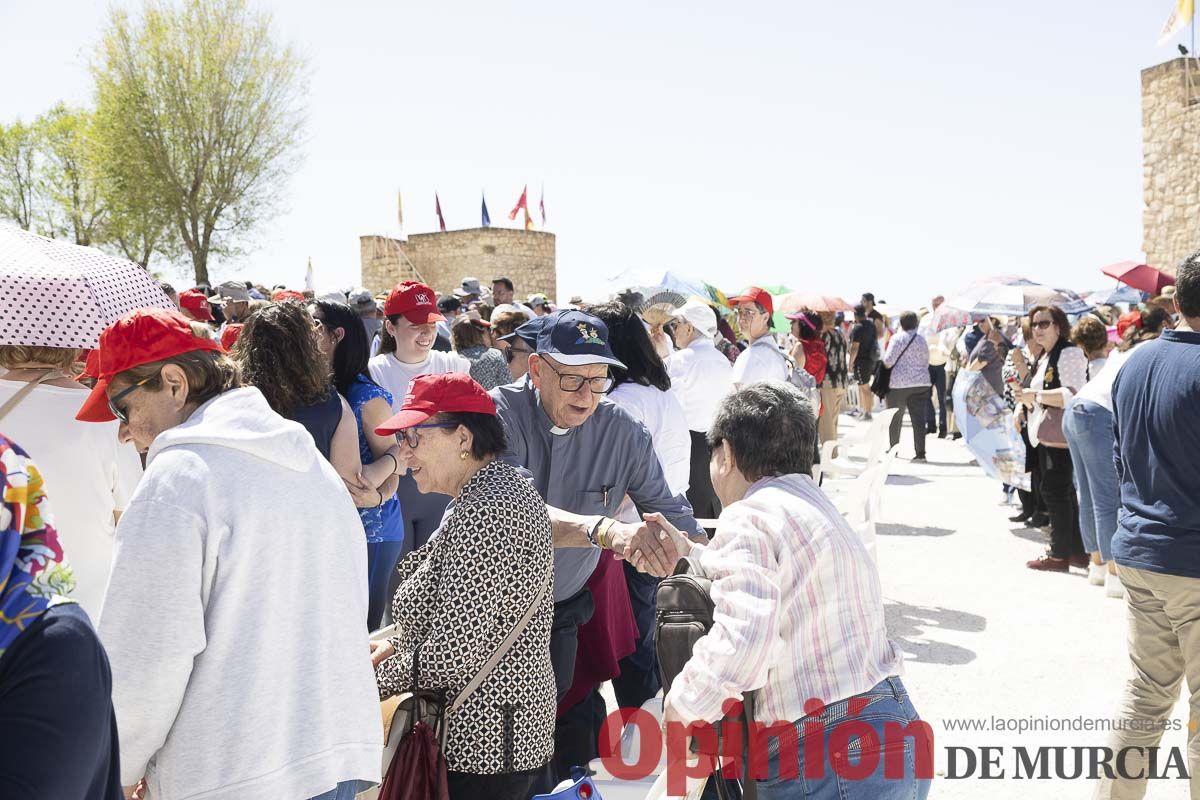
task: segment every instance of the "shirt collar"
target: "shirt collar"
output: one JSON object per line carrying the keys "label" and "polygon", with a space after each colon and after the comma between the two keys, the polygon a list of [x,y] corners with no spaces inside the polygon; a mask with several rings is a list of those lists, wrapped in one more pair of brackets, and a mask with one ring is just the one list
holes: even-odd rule
{"label": "shirt collar", "polygon": [[1200,332],[1189,330],[1170,329],[1163,332],[1160,337],[1167,340],[1188,344],[1200,344]]}

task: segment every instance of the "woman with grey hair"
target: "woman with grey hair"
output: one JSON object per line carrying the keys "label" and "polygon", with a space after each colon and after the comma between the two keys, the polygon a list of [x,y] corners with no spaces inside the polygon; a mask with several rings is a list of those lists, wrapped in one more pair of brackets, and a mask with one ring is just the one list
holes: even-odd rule
{"label": "woman with grey hair", "polygon": [[[903,660],[899,648],[887,636],[878,572],[864,545],[810,476],[818,423],[809,404],[794,387],[780,383],[753,383],[723,400],[709,433],[713,484],[725,508],[709,545],[694,545],[658,515],[647,516],[671,535],[679,553],[689,555],[697,572],[713,581],[714,626],[698,644],[664,700],[664,724],[719,721],[726,698],[741,699],[746,691],[757,689],[756,719],[793,721],[799,741],[797,766],[789,750],[770,755],[766,775],[755,775],[759,797],[830,796],[854,782],[857,796],[881,798],[926,798],[932,774],[932,731],[920,720],[899,677]],[[907,735],[888,737],[887,750],[903,748],[903,757],[875,752],[877,768],[857,781],[836,773],[832,764],[844,755],[846,737],[835,732],[850,710],[869,706],[871,710],[855,722],[872,728],[883,743],[885,724],[896,723]],[[824,746],[810,747],[803,740],[819,725]],[[884,762],[905,764],[903,775],[884,775]],[[822,754],[822,765],[803,764],[812,752]],[[873,758],[863,743],[860,758]],[[822,775],[815,780],[797,775]]]}
{"label": "woman with grey hair", "polygon": [[932,393],[932,387],[929,372],[929,351],[927,342],[918,332],[919,318],[913,311],[907,311],[900,315],[901,333],[892,337],[889,341],[883,361],[884,366],[891,370],[890,387],[886,397],[887,407],[897,409],[889,427],[890,447],[895,447],[899,442],[903,417],[907,410],[912,424],[915,451],[913,462],[924,462],[926,457],[925,441],[927,433],[926,416]]}

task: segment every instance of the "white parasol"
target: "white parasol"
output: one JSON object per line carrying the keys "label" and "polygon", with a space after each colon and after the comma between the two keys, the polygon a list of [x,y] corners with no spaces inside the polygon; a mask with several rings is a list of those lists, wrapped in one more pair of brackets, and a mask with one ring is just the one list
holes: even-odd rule
{"label": "white parasol", "polygon": [[97,348],[100,333],[115,320],[134,309],[150,307],[176,309],[157,281],[137,264],[94,249],[45,238],[10,225],[0,225],[0,344],[65,348]]}

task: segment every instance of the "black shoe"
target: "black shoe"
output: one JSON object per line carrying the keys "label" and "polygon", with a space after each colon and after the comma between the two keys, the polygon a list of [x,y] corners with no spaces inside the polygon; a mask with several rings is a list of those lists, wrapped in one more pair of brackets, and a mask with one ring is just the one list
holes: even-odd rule
{"label": "black shoe", "polygon": [[962,438],[961,432],[954,432],[956,433],[949,434],[949,438],[953,441],[956,441]]}
{"label": "black shoe", "polygon": [[944,430],[940,430],[937,434],[937,438],[942,439],[948,438],[947,437],[947,432]]}
{"label": "black shoe", "polygon": [[1033,528],[1040,528],[1048,526],[1050,523],[1050,518],[1045,514],[1034,514],[1028,522],[1028,527]]}
{"label": "black shoe", "polygon": [[937,431],[937,429],[933,427],[929,428],[927,428],[927,435],[934,435]]}
{"label": "black shoe", "polygon": [[1024,523],[1029,521],[1033,517],[1033,513],[1024,511],[1015,516],[1009,517],[1009,521],[1015,523]]}
{"label": "black shoe", "polygon": [[912,463],[927,463],[927,459],[923,454],[918,456],[914,456],[911,460]]}

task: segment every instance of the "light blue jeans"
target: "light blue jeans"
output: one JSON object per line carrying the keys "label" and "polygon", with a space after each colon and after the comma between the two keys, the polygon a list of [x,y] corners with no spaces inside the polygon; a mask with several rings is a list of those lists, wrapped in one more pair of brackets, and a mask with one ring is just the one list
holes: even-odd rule
{"label": "light blue jeans", "polygon": [[1120,499],[1120,487],[1114,461],[1113,417],[1110,411],[1095,402],[1074,398],[1067,404],[1063,417],[1063,426],[1074,468],[1076,486],[1079,498],[1081,534],[1085,551],[1089,553],[1100,552],[1102,560],[1106,562],[1112,559],[1111,542],[1117,527],[1117,516]]}
{"label": "light blue jeans", "polygon": [[[890,676],[864,694],[830,704],[820,717],[806,717],[794,723],[798,736],[798,775],[790,776],[780,770],[780,737],[771,737],[768,749],[768,780],[757,781],[758,796],[764,800],[923,800],[928,796],[933,770],[933,732],[922,723],[912,727],[906,737],[898,733],[920,719],[900,679]],[[806,749],[805,730],[816,723],[822,726],[823,762],[819,777],[806,777]],[[864,751],[864,739],[853,734],[870,728],[880,744],[869,751]],[[877,761],[874,770],[862,777],[850,775],[853,768],[864,763],[864,758]],[[898,775],[884,775],[888,763],[901,768]],[[793,768],[789,757],[784,766],[789,771]],[[852,702],[857,710],[853,715],[849,713]]]}
{"label": "light blue jeans", "polygon": [[310,800],[354,800],[356,794],[367,790],[373,785],[369,781],[351,780],[340,782],[334,789],[311,798]]}

